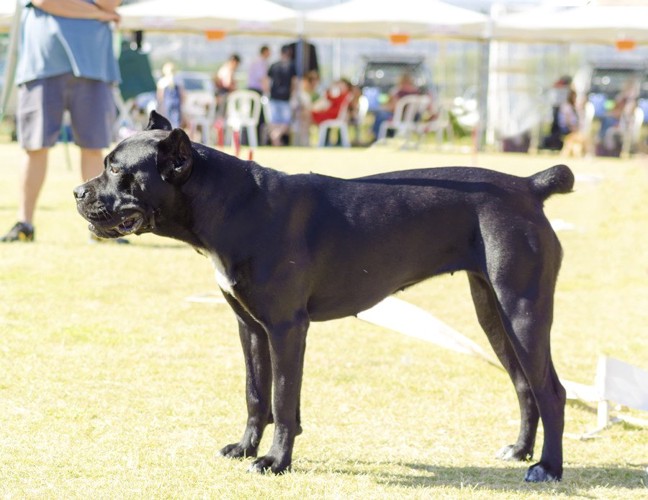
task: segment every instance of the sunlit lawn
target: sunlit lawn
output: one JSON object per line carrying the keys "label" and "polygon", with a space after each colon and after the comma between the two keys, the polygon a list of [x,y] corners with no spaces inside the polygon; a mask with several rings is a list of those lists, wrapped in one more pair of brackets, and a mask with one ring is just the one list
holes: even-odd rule
{"label": "sunlit lawn", "polygon": [[[560,484],[529,485],[522,480],[527,465],[495,461],[494,452],[517,437],[518,411],[513,388],[504,373],[481,361],[353,319],[314,324],[310,331],[302,402],[303,434],[296,441],[293,473],[276,478],[246,474],[248,464],[216,457],[219,447],[239,439],[245,420],[243,363],[233,314],[223,304],[197,304],[185,300],[191,295],[216,291],[211,264],[185,245],[153,236],[132,237],[132,245],[90,245],[84,222],[76,212],[71,191],[78,183],[77,151],[71,147],[72,169],[66,165],[64,146],[57,146],[37,217],[37,242],[0,246],[0,498],[531,498],[561,496],[596,498],[647,498],[648,430],[619,423],[588,441],[576,438],[597,425],[592,407],[571,402],[566,409],[565,474]],[[569,160],[578,177],[575,193],[549,199],[546,210],[550,217],[574,224],[573,230],[559,232],[566,254],[556,297],[553,354],[561,378],[592,384],[598,355],[604,353],[648,369],[648,247],[647,226],[648,160]],[[254,156],[261,164],[292,172],[315,171],[344,177],[410,167],[475,164],[526,176],[561,161],[554,155],[441,154],[435,150],[401,151],[385,147],[370,149],[260,149]],[[428,310],[488,349],[473,312],[465,275],[437,278],[398,296]],[[21,153],[14,144],[0,146],[0,232],[15,223],[16,171]],[[269,446],[271,427],[261,449]]]}

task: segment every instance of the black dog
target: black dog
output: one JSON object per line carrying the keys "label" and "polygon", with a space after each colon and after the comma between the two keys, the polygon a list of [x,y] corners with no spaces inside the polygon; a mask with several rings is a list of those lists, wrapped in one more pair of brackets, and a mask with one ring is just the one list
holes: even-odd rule
{"label": "black dog", "polygon": [[301,432],[299,406],[306,336],[310,321],[321,321],[357,314],[397,291],[438,274],[466,270],[479,321],[515,386],[522,415],[518,441],[500,451],[500,458],[525,461],[532,456],[539,418],[545,430],[541,460],[527,471],[526,481],[561,480],[565,393],[552,364],[550,344],[554,292],[562,254],[560,244],[543,212],[543,201],[552,194],[570,192],[575,178],[568,167],[559,165],[526,178],[476,168],[460,167],[400,171],[347,180],[319,175],[287,175],[191,142],[184,132],[153,111],[147,130],[121,142],[105,159],[105,172],[74,190],[79,212],[90,222],[90,230],[106,238],[149,232],[183,241],[212,259],[219,285],[237,317],[246,366],[247,424],[241,441],[222,448],[221,454],[228,457],[255,457],[265,427],[274,421],[274,437],[269,453],[254,462],[250,470],[280,472],[290,467],[295,436]]}

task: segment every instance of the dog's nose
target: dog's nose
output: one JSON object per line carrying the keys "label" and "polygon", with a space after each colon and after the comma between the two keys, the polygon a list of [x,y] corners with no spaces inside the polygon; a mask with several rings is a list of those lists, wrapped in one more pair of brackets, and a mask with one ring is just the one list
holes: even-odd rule
{"label": "dog's nose", "polygon": [[87,187],[86,189],[85,185],[80,185],[73,190],[74,195],[76,200],[79,201],[83,199],[84,199],[88,192]]}

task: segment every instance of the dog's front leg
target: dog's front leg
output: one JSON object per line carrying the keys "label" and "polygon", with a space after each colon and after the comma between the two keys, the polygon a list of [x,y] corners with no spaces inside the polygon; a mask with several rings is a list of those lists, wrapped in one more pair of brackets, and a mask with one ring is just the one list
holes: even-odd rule
{"label": "dog's front leg", "polygon": [[308,317],[305,312],[299,314],[291,321],[268,327],[270,343],[270,353],[272,360],[273,390],[273,413],[275,427],[273,441],[269,452],[264,456],[257,459],[249,469],[253,472],[267,472],[280,473],[288,470],[291,464],[293,446],[296,435],[300,432],[299,413],[299,405],[307,330],[309,325]]}
{"label": "dog's front leg", "polygon": [[245,359],[246,377],[246,398],[248,418],[244,433],[240,442],[227,445],[219,451],[221,455],[230,458],[256,457],[259,445],[265,428],[271,420],[270,407],[272,376],[269,346],[267,333],[260,324],[250,317],[248,313],[236,304],[234,307],[237,313],[239,326],[239,333]]}

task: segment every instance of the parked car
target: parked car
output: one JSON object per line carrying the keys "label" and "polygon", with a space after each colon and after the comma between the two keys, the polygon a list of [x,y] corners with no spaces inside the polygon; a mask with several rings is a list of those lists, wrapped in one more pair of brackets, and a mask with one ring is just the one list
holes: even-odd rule
{"label": "parked car", "polygon": [[588,86],[588,99],[594,106],[595,118],[600,119],[607,111],[613,107],[615,98],[623,88],[626,82],[635,78],[639,83],[639,89],[638,106],[644,111],[644,123],[648,123],[648,65],[645,61],[623,60],[611,60],[609,61],[598,61],[591,63],[581,70],[585,74],[584,78]]}
{"label": "parked car", "polygon": [[415,83],[423,93],[434,92],[431,72],[423,56],[407,55],[392,55],[366,56],[357,79],[357,84],[367,98],[369,105],[369,111],[374,111],[387,101],[390,90],[397,85],[401,76],[405,73],[409,73],[413,78]]}
{"label": "parked car", "polygon": [[207,73],[202,72],[180,71],[177,74],[177,78],[181,83],[185,92],[204,92],[215,96],[215,86],[211,76]]}

